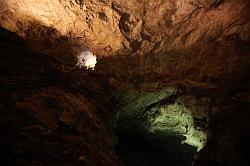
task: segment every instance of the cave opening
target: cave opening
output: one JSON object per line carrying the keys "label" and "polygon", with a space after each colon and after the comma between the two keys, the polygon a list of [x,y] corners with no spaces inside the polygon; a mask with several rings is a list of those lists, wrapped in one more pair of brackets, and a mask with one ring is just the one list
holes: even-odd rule
{"label": "cave opening", "polygon": [[119,138],[118,144],[116,146],[116,152],[119,158],[124,165],[129,166],[135,165],[150,166],[156,165],[159,166],[171,165],[182,166],[190,166],[196,153],[196,148],[184,143],[184,144],[180,143],[186,138],[181,135],[162,134],[158,133],[159,134],[143,133],[142,131],[137,133],[127,131],[123,131],[118,126],[117,131]]}
{"label": "cave opening", "polygon": [[164,89],[159,92],[144,92],[142,93],[134,91],[134,93],[128,93],[120,97],[121,109],[117,114],[117,119],[116,132],[119,138],[118,142],[115,149],[118,156],[122,163],[127,166],[138,165],[148,166],[159,165],[191,166],[197,154],[205,145],[208,138],[208,133],[207,129],[209,118],[207,113],[200,111],[203,109],[195,109],[201,106],[205,107],[209,107],[207,103],[203,103],[198,106],[195,100],[198,100],[193,96],[188,96],[179,93],[178,89],[169,86],[168,88]]}
{"label": "cave opening", "polygon": [[179,135],[174,136],[172,135],[156,135],[148,134],[147,136],[143,135],[140,135],[141,133],[134,135],[131,133],[123,133],[118,129],[117,133],[119,137],[119,141],[116,147],[116,152],[119,158],[124,165],[129,166],[137,165],[144,166],[155,166],[153,165],[162,166],[170,165],[179,166],[190,166],[196,153],[196,148],[189,145],[180,143],[184,138]]}

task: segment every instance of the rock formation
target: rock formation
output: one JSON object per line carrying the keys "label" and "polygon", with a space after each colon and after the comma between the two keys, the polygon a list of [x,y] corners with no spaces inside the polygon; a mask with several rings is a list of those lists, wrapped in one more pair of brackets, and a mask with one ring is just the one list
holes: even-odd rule
{"label": "rock formation", "polygon": [[[116,146],[121,147],[118,140],[129,140],[135,137],[144,141],[148,138],[155,143],[145,141],[145,144],[155,144],[156,149],[163,147],[171,149],[161,151],[164,159],[159,165],[167,165],[168,160],[173,165],[248,165],[249,139],[249,106],[250,20],[250,2],[246,0],[129,0],[45,0],[41,1],[27,0],[0,0],[0,73],[1,77],[0,98],[0,131],[1,135],[0,142],[1,163],[8,165],[99,165],[144,164],[142,163],[132,163],[122,156],[125,152],[115,149]],[[98,59],[94,71],[77,67],[77,57],[83,49],[91,50]],[[171,154],[179,154],[184,156],[169,158],[165,157]],[[198,147],[198,152],[191,148],[187,144]],[[163,144],[157,145],[157,140]],[[173,87],[173,92],[168,92]]]}

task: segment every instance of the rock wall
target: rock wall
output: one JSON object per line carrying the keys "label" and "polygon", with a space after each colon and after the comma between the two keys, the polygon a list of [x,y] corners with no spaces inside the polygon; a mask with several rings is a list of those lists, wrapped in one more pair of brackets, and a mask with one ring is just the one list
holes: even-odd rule
{"label": "rock wall", "polygon": [[57,70],[56,63],[53,59],[36,53],[26,46],[22,39],[13,33],[1,28],[0,31],[0,52],[1,56],[0,79],[0,131],[1,135],[0,142],[0,161],[2,165],[105,165],[120,165],[120,162],[114,151],[114,147],[117,141],[114,132],[114,114],[116,110],[114,106],[109,102],[110,89],[108,81],[103,76],[99,76],[92,72],[88,73],[80,72],[63,73]]}
{"label": "rock wall", "polygon": [[[125,1],[121,0],[56,0],[52,1],[48,0],[39,1],[31,0],[0,0],[0,25],[16,34],[7,32],[1,28],[1,62],[1,128],[7,137],[1,137],[1,144],[6,150],[3,159],[7,164],[11,161],[30,165],[38,163],[55,165],[63,163],[68,163],[93,165],[97,164],[119,165],[120,163],[112,148],[116,142],[113,132],[114,125],[110,122],[118,108],[112,108],[118,103],[110,97],[115,93],[120,93],[122,88],[132,86],[138,93],[151,92],[156,92],[173,85],[182,90],[184,94],[210,98],[213,103],[210,116],[209,127],[212,136],[205,148],[200,151],[195,160],[198,165],[211,165],[215,164],[234,165],[244,165],[248,158],[246,154],[244,145],[249,142],[245,135],[249,135],[248,129],[249,91],[250,15],[249,11],[250,5],[248,0],[132,0]],[[75,66],[79,52],[86,48],[92,50],[97,57],[97,64],[94,71],[80,70]],[[42,163],[48,159],[53,160],[57,163]],[[105,128],[105,133],[99,132],[101,128]],[[33,119],[29,123],[25,119]],[[64,152],[65,147],[70,150]],[[91,154],[82,154],[87,152]]]}
{"label": "rock wall", "polygon": [[[242,41],[249,41],[249,15],[248,11],[249,5],[248,1],[244,0],[180,0],[176,1],[168,0],[159,0],[155,1],[147,0],[133,1],[135,0],[124,1],[120,0],[116,1],[106,0],[95,1],[71,0],[62,1],[58,0],[52,2],[47,0],[42,2],[29,0],[4,0],[0,2],[1,14],[1,26],[16,32],[20,35],[28,40],[34,40],[41,43],[42,38],[46,37],[50,40],[61,37],[70,38],[76,38],[77,44],[81,44],[94,50],[94,52],[100,56],[107,55],[113,55],[118,53],[127,51],[138,54],[152,53],[156,53],[174,48],[187,48],[200,41],[207,42],[222,40],[227,36],[231,34],[237,34]],[[56,29],[57,33],[51,31],[45,28]],[[36,47],[44,48],[44,44]],[[54,46],[59,44],[52,42]]]}

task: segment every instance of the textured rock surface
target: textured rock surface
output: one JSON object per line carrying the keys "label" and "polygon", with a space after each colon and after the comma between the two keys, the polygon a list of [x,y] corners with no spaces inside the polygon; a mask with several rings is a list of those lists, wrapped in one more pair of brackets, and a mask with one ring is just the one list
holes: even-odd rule
{"label": "textured rock surface", "polygon": [[167,104],[160,106],[156,106],[145,112],[147,121],[146,122],[148,128],[150,132],[165,132],[170,134],[182,135],[187,138],[180,143],[185,143],[192,146],[197,148],[197,151],[200,151],[205,145],[208,138],[207,129],[209,116],[205,114],[209,114],[209,110],[203,109],[196,105],[193,106],[193,108],[199,108],[194,110],[186,108],[184,103],[183,103],[177,99],[175,103]]}
{"label": "textured rock surface", "polygon": [[[209,97],[204,97],[200,98],[193,95],[188,95],[172,87],[168,87],[157,92],[148,92],[146,91],[140,92],[133,89],[128,89],[126,93],[123,93],[117,101],[120,101],[121,109],[117,115],[117,129],[121,137],[120,146],[124,149],[128,149],[130,153],[126,154],[132,158],[134,154],[136,156],[141,160],[139,155],[135,153],[125,146],[123,147],[122,144],[126,143],[130,144],[128,140],[139,137],[143,141],[147,142],[147,143],[160,151],[155,153],[161,153],[162,159],[157,159],[162,161],[163,163],[160,162],[156,165],[164,165],[164,162],[175,165],[191,165],[192,157],[196,151],[201,151],[210,135],[210,132],[208,126],[210,118],[211,108],[211,103]],[[123,162],[129,165],[132,165],[121,152],[119,154]],[[141,155],[146,154],[148,150],[144,150]],[[149,161],[152,157],[150,155],[147,157]],[[127,150],[123,150],[124,154]],[[150,165],[149,163],[144,165]]]}
{"label": "textured rock surface", "polygon": [[[1,133],[7,133],[1,139],[1,146],[4,150],[3,159],[8,165],[10,161],[28,165],[41,164],[48,164],[55,165],[63,163],[93,165],[119,165],[118,159],[114,152],[113,148],[116,141],[113,132],[114,125],[110,124],[116,109],[112,107],[120,102],[111,98],[111,94],[122,93],[121,89],[131,86],[140,94],[155,93],[173,85],[181,89],[184,97],[193,96],[184,100],[187,107],[198,106],[197,110],[207,110],[205,103],[209,102],[209,128],[211,136],[206,146],[196,156],[194,160],[197,165],[249,165],[248,152],[244,152],[247,146],[249,131],[249,107],[250,19],[250,2],[246,0],[129,0],[62,0],[45,0],[41,1],[27,0],[0,0],[0,25],[24,38],[25,42],[17,36],[2,29],[0,55],[1,89]],[[92,50],[97,57],[97,64],[94,71],[80,70],[75,66],[79,52],[86,48]],[[148,97],[151,101],[145,107],[149,106],[157,99]],[[135,107],[136,112],[142,108]],[[30,48],[25,46],[26,42]]]}
{"label": "textured rock surface", "polygon": [[[29,0],[4,0],[0,2],[1,14],[1,25],[6,28],[16,32],[29,41],[32,42],[32,46],[38,49],[46,49],[54,52],[56,48],[71,44],[80,44],[90,48],[99,56],[106,55],[113,55],[122,52],[128,52],[135,54],[157,53],[172,49],[187,48],[198,42],[207,42],[223,40],[227,35],[236,34],[242,41],[249,41],[249,12],[248,14],[249,3],[245,0],[232,0],[228,1],[218,0],[181,0],[175,1],[169,0],[165,1],[163,0],[151,1],[147,0],[141,1],[133,1],[135,0],[124,1],[120,0],[116,1],[84,1],[80,0],[52,1],[46,0],[42,2]],[[62,36],[64,40],[60,40]]]}
{"label": "textured rock surface", "polygon": [[109,85],[105,78],[99,78],[102,82],[98,82],[95,74],[70,73],[70,77],[66,74],[60,73],[54,68],[53,59],[44,58],[33,52],[15,34],[11,33],[4,29],[0,29],[1,43],[0,49],[1,55],[0,81],[1,85],[0,90],[1,94],[0,99],[0,131],[1,135],[0,142],[0,160],[2,165],[108,165],[121,165],[114,151],[114,146],[116,142],[116,138],[113,131],[114,123],[113,119],[114,107],[109,102],[109,92],[107,88]]}

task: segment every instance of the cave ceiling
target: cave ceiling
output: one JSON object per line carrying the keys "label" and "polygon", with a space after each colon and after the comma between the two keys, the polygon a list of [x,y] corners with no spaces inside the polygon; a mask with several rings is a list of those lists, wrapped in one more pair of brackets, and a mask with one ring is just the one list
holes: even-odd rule
{"label": "cave ceiling", "polygon": [[[144,130],[152,134],[159,130],[163,132],[171,130],[186,138],[183,142],[195,146],[202,153],[208,154],[202,150],[209,135],[216,140],[214,144],[208,144],[213,148],[218,146],[217,156],[213,154],[214,160],[224,162],[240,154],[237,150],[238,146],[233,139],[238,139],[237,135],[245,135],[249,134],[247,130],[238,130],[242,119],[247,119],[245,106],[249,106],[250,26],[250,0],[52,0],[0,0],[0,19],[1,53],[0,70],[1,82],[0,110],[6,110],[1,112],[0,126],[6,134],[6,139],[0,140],[7,152],[4,156],[6,161],[10,161],[15,154],[8,150],[8,145],[20,138],[25,138],[24,141],[13,145],[12,149],[19,157],[21,163],[27,159],[18,150],[26,154],[33,154],[36,160],[43,160],[35,155],[46,154],[48,159],[64,159],[68,162],[84,162],[88,164],[105,165],[119,165],[120,162],[113,148],[117,141],[114,132],[114,114],[120,116],[121,122],[129,123],[136,118],[143,119]],[[6,124],[13,124],[11,130],[16,131],[8,133],[5,129]],[[231,152],[228,146],[224,146],[223,141],[236,147]],[[215,123],[217,117],[221,123],[216,127],[210,125]],[[168,93],[164,90],[172,87],[174,92]],[[44,147],[38,143],[41,139],[45,140]],[[91,60],[84,63],[86,56],[90,56]],[[248,126],[247,120],[241,125]],[[86,64],[88,69],[80,68]],[[49,164],[44,159],[43,164]],[[129,133],[134,126],[128,129]]]}

